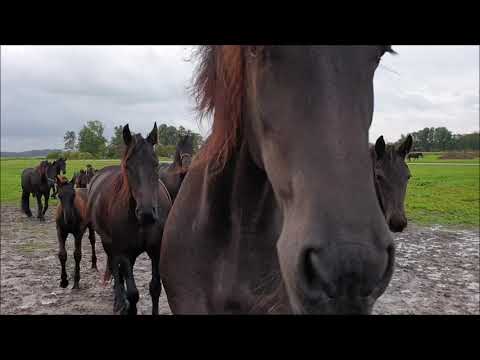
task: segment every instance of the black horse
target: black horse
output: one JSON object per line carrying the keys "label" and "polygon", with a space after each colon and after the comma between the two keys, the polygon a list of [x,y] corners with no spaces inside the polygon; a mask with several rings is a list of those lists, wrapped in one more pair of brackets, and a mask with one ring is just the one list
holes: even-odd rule
{"label": "black horse", "polygon": [[396,232],[402,232],[407,225],[407,219],[404,204],[408,182],[411,176],[408,166],[405,162],[405,158],[411,149],[413,140],[411,135],[408,135],[404,142],[397,147],[393,145],[386,145],[382,135],[377,140],[375,146],[371,146],[370,151],[372,162],[375,188],[379,204],[385,217],[387,223],[391,231]]}
{"label": "black horse", "polygon": [[423,153],[421,152],[413,152],[408,154],[408,161],[412,161],[410,160],[413,159],[423,158]]}
{"label": "black horse", "polygon": [[75,269],[73,289],[78,289],[80,277],[81,245],[83,235],[88,227],[89,233],[89,238],[92,249],[92,256],[91,263],[93,269],[97,269],[97,261],[95,249],[95,233],[91,225],[90,220],[87,214],[87,193],[86,189],[74,189],[75,179],[75,175],[70,182],[64,177],[57,176],[56,179],[60,203],[57,208],[56,217],[56,222],[57,236],[59,244],[59,251],[58,255],[61,266],[61,280],[60,285],[63,289],[68,286],[68,280],[65,267],[67,258],[67,253],[65,247],[65,243],[69,233],[74,236],[75,251],[74,249]]}
{"label": "black horse", "polygon": [[76,177],[75,187],[79,188],[86,188],[97,171],[92,167],[93,166],[89,164],[86,166],[86,170],[82,169],[77,173],[75,173]]}
{"label": "black horse", "polygon": [[[66,174],[66,159],[60,158],[59,159],[54,161],[50,166],[51,170],[49,174],[49,178],[57,179],[56,178],[57,176],[61,174]],[[51,198],[56,198],[57,190],[56,186],[56,182],[55,180],[51,186]]]}
{"label": "black horse", "polygon": [[[29,201],[30,193],[37,198],[37,207],[38,209],[37,218],[44,221],[44,216],[48,208],[48,201],[51,187],[55,185],[56,167],[52,167],[52,165],[47,161],[42,161],[37,167],[24,169],[21,175],[21,182],[22,192],[21,205],[22,211],[29,217],[33,216],[30,208]],[[45,204],[43,207],[41,199],[43,195]]]}
{"label": "black horse", "polygon": [[76,171],[75,176],[75,187],[78,188],[87,188],[87,186],[90,180],[88,177],[87,173],[85,170],[81,169],[78,173]]}
{"label": "black horse", "polygon": [[177,145],[173,162],[170,164],[160,164],[160,179],[167,189],[173,202],[175,199],[180,188],[182,182],[187,172],[191,162],[193,154],[193,139],[189,134],[180,139]]}
{"label": "black horse", "polygon": [[201,115],[213,115],[211,134],[189,168],[167,220],[162,240],[161,263],[162,280],[172,312],[176,314],[223,313],[260,313],[369,314],[376,300],[387,288],[394,270],[394,243],[376,197],[368,143],[368,135],[373,113],[373,76],[382,56],[393,50],[388,46],[212,46],[201,46],[193,91]]}
{"label": "black horse", "polygon": [[88,211],[95,231],[100,235],[104,249],[107,255],[107,266],[106,277],[112,272],[114,279],[114,313],[136,315],[139,296],[133,274],[133,269],[137,256],[146,251],[151,260],[152,266],[152,278],[150,284],[150,293],[152,300],[152,314],[158,314],[158,305],[161,288],[159,265],[160,247],[164,224],[171,206],[169,196],[164,186],[160,185],[159,174],[159,163],[153,147],[157,142],[157,128],[156,123],[153,130],[145,140],[140,134],[132,135],[127,124],[123,129],[123,139],[126,147],[120,166],[112,166],[106,167],[97,172],[90,183],[88,189]]}

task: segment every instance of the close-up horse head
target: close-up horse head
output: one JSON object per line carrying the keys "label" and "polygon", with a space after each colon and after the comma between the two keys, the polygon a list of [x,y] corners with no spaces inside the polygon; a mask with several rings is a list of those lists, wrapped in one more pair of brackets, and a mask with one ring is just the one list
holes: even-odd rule
{"label": "close-up horse head", "polygon": [[394,53],[390,46],[206,46],[200,49],[201,61],[196,81],[196,95],[200,110],[206,113],[213,112],[212,133],[200,157],[216,160],[221,168],[232,155],[242,138],[256,167],[266,173],[283,216],[277,248],[282,277],[292,309],[298,313],[369,313],[375,301],[385,290],[393,273],[394,259],[394,246],[376,197],[373,184],[368,145],[368,133],[372,120],[374,96],[373,81],[376,68],[385,53]]}

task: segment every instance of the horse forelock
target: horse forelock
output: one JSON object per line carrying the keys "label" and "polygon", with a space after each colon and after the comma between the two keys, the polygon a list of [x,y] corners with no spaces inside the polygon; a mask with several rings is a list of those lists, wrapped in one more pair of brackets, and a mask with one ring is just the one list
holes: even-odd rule
{"label": "horse forelock", "polygon": [[198,160],[208,161],[215,160],[222,168],[231,155],[241,135],[242,119],[242,110],[244,98],[245,84],[244,46],[234,45],[224,45],[222,46],[202,46],[199,50],[199,64],[196,70],[193,87],[193,93],[200,119],[202,119],[208,115],[213,113],[213,121],[211,133],[206,143],[199,153]]}

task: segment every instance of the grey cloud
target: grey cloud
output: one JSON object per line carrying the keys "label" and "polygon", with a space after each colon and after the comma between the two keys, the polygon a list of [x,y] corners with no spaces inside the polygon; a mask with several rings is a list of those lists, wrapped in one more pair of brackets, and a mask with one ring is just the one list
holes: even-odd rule
{"label": "grey cloud", "polygon": [[[37,148],[62,147],[65,130],[79,130],[87,120],[100,120],[105,124],[107,137],[111,136],[115,125],[129,123],[134,131],[149,132],[154,121],[185,127],[205,134],[209,131],[208,121],[198,125],[193,110],[193,103],[187,91],[192,75],[193,63],[188,61],[193,48],[189,46],[1,46],[1,128],[2,150],[15,151]],[[401,134],[417,130],[426,126],[446,126],[456,132],[478,131],[479,94],[478,46],[394,46],[399,56],[385,55],[375,77],[375,111],[370,134],[371,139],[383,133],[389,142],[396,140]]]}

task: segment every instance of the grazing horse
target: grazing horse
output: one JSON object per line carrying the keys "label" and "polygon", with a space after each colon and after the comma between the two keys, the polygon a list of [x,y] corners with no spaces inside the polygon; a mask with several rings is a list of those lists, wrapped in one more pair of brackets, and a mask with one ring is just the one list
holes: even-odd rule
{"label": "grazing horse", "polygon": [[67,253],[65,247],[65,243],[69,233],[74,236],[75,251],[74,249],[75,268],[73,289],[79,289],[81,252],[81,244],[83,236],[88,227],[89,233],[89,238],[92,249],[92,257],[91,259],[92,269],[97,269],[97,261],[95,249],[95,232],[94,232],[87,214],[87,194],[86,189],[74,189],[75,179],[75,175],[70,182],[64,177],[57,176],[56,183],[57,183],[58,195],[60,202],[57,208],[56,219],[56,226],[59,245],[59,251],[58,255],[61,266],[61,279],[60,286],[65,289],[68,285],[68,281],[65,266],[67,258]]}
{"label": "grazing horse", "polygon": [[167,219],[162,240],[161,263],[162,281],[170,307],[175,314],[226,313],[257,313],[370,314],[376,300],[388,287],[394,268],[394,243],[375,195],[368,144],[368,135],[373,113],[373,76],[382,56],[393,51],[389,46],[202,46],[198,52],[199,60],[193,90],[200,115],[213,115],[211,134],[191,165]]}
{"label": "grazing horse", "polygon": [[[21,175],[21,182],[22,192],[21,205],[22,211],[29,217],[33,216],[30,208],[29,201],[30,193],[37,198],[37,208],[38,209],[37,218],[44,221],[44,216],[48,208],[48,202],[50,190],[55,181],[53,176],[56,170],[51,165],[48,161],[42,161],[37,167],[24,169]],[[41,199],[43,195],[45,204],[43,207]]]}
{"label": "grazing horse", "polygon": [[423,158],[423,153],[421,152],[411,152],[413,153],[409,153],[407,159],[408,157],[408,161],[411,161],[412,157],[414,159]]}
{"label": "grazing horse", "polygon": [[404,204],[408,182],[411,176],[408,166],[405,162],[405,158],[411,149],[413,140],[410,134],[404,142],[397,147],[393,145],[386,145],[382,135],[378,138],[375,145],[370,148],[373,170],[374,183],[378,201],[390,230],[393,232],[402,232],[407,225]]}
{"label": "grazing horse", "polygon": [[[59,159],[54,161],[51,165],[51,173],[49,173],[49,177],[53,179],[54,179],[60,174],[66,174],[66,159],[60,158]],[[51,196],[53,199],[56,198],[57,191],[56,188],[56,181],[52,181],[54,182],[51,182],[51,188],[52,192]]]}
{"label": "grazing horse", "polygon": [[152,278],[150,284],[150,293],[152,300],[152,314],[158,314],[158,305],[161,288],[159,267],[160,247],[164,224],[171,206],[170,198],[164,186],[160,184],[158,168],[158,159],[154,151],[154,146],[157,142],[157,127],[155,122],[154,128],[145,140],[140,134],[132,135],[127,124],[123,129],[123,139],[126,146],[120,166],[112,166],[106,167],[96,173],[88,187],[88,207],[94,229],[101,237],[103,246],[107,255],[107,266],[108,272],[113,274],[114,280],[114,312],[122,314],[136,314],[139,295],[133,275],[133,269],[137,256],[146,251],[151,260],[152,268]]}
{"label": "grazing horse", "polygon": [[160,179],[167,189],[172,199],[174,202],[181,185],[190,165],[193,154],[193,149],[192,136],[187,135],[182,137],[177,145],[174,160],[171,164],[160,164]]}

